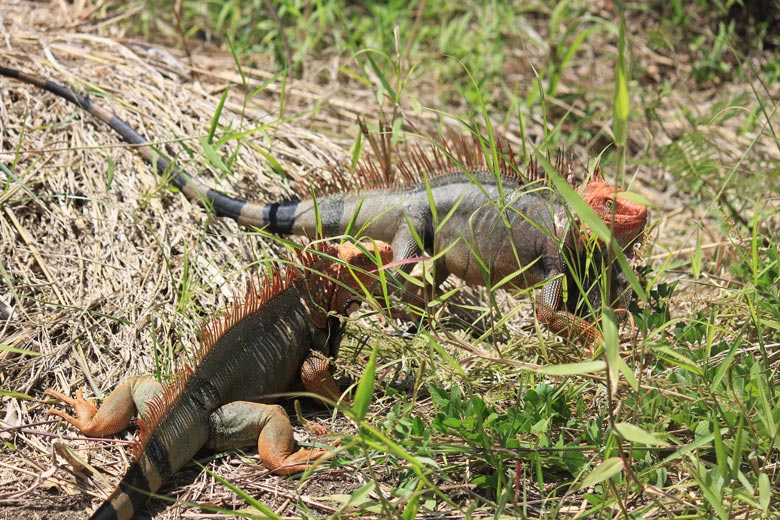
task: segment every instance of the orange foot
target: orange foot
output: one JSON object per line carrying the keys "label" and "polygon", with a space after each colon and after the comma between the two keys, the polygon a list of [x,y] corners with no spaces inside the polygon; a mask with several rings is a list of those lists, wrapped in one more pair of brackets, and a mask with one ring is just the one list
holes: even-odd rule
{"label": "orange foot", "polygon": [[322,425],[318,423],[304,419],[303,424],[307,431],[308,431],[314,435],[318,436],[322,436],[327,434],[327,429]]}
{"label": "orange foot", "polygon": [[97,409],[93,403],[85,399],[81,390],[77,390],[75,399],[57,391],[48,388],[43,395],[48,395],[60,400],[69,405],[75,410],[77,418],[53,407],[48,410],[48,414],[58,416],[77,428],[83,433],[88,434],[89,427],[92,422],[93,418],[97,414]]}
{"label": "orange foot", "polygon": [[315,449],[302,449],[291,454],[279,461],[274,461],[274,465],[277,464],[279,465],[271,469],[272,473],[280,475],[290,475],[302,472],[312,467],[314,461],[331,453],[329,450]]}

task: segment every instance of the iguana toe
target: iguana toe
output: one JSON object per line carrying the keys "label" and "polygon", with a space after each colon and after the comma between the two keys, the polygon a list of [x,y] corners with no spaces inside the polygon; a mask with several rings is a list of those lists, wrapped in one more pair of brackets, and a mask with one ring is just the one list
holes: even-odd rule
{"label": "iguana toe", "polygon": [[313,466],[315,461],[331,453],[329,450],[317,449],[303,449],[297,451],[278,461],[274,461],[277,465],[273,468],[269,467],[269,461],[263,461],[267,468],[273,473],[279,475],[291,475],[305,471]]}
{"label": "iguana toe", "polygon": [[48,414],[58,416],[77,428],[84,433],[88,432],[84,430],[89,430],[88,426],[97,412],[97,409],[93,403],[85,399],[81,390],[77,390],[76,394],[76,398],[71,398],[66,395],[54,390],[46,389],[45,394],[56,398],[73,407],[76,413],[76,418],[70,415],[61,410],[54,408],[48,409]]}

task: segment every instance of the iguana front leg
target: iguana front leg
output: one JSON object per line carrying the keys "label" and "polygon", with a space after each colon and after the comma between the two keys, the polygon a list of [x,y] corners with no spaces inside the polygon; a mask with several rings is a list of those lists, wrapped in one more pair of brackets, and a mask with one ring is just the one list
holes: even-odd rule
{"label": "iguana front leg", "polygon": [[[422,224],[412,220],[402,223],[400,227],[396,232],[391,244],[394,260],[404,260],[417,257],[421,255],[422,251],[418,244],[418,238],[422,240]],[[415,264],[405,264],[399,267],[403,271],[410,272]],[[415,225],[415,233],[412,232],[409,225]]]}
{"label": "iguana front leg", "polygon": [[77,390],[75,399],[54,390],[47,389],[44,394],[57,398],[74,408],[76,417],[70,415],[61,410],[53,408],[48,411],[49,414],[58,416],[77,428],[80,432],[88,436],[103,437],[117,433],[127,428],[133,416],[139,415],[145,411],[148,403],[155,397],[163,393],[163,388],[161,384],[149,376],[140,376],[125,380],[114,389],[98,409],[92,402],[85,399],[81,390]]}
{"label": "iguana front leg", "polygon": [[592,354],[601,344],[602,336],[594,324],[565,310],[560,310],[563,306],[563,282],[561,278],[557,278],[542,287],[540,296],[537,300],[536,314],[538,319],[556,334],[567,339],[576,338],[580,339]]}
{"label": "iguana front leg", "polygon": [[329,359],[320,353],[315,351],[310,354],[304,361],[300,370],[301,380],[305,389],[309,392],[320,396],[328,400],[329,402],[318,400],[321,404],[328,405],[339,400],[341,393],[329,370]]}
{"label": "iguana front leg", "polygon": [[[404,290],[401,299],[419,309],[424,309],[437,295],[438,289],[450,275],[446,265],[446,261],[443,256],[434,262],[432,284],[423,279],[421,284],[410,281],[404,281],[401,276],[396,277],[399,286],[402,286]],[[411,220],[402,224],[401,228],[397,231],[392,242],[393,260],[398,261],[420,258],[424,251],[418,246],[418,240],[424,240],[425,226],[422,216],[415,220]],[[393,316],[412,321],[419,319],[419,312],[410,312],[406,310],[393,311]],[[398,270],[406,274],[411,273],[417,262],[401,264]],[[381,287],[377,287],[377,295],[381,295]],[[415,226],[415,232],[411,231],[410,224]]]}
{"label": "iguana front leg", "polygon": [[310,467],[313,461],[329,453],[329,450],[313,449],[302,449],[295,451],[295,443],[291,423],[284,409],[280,406],[244,401],[235,401],[222,406],[209,416],[209,439],[205,447],[218,451],[225,451],[231,449],[250,447],[256,442],[259,458],[265,467],[276,474],[289,475],[304,471]]}

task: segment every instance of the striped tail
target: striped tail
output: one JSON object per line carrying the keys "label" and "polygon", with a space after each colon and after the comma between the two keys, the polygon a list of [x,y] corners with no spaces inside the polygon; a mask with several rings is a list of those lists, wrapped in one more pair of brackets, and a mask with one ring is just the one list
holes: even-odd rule
{"label": "striped tail", "polygon": [[87,112],[117,132],[126,142],[137,146],[137,150],[142,157],[156,168],[157,174],[162,175],[168,172],[172,175],[171,183],[183,192],[187,198],[199,204],[207,209],[211,208],[218,216],[230,218],[244,225],[261,227],[263,222],[249,222],[242,218],[242,212],[248,201],[241,199],[236,199],[206,187],[195,179],[190,174],[174,165],[151,146],[146,138],[141,135],[122,119],[102,108],[88,99],[59,84],[13,69],[0,66],[0,75],[18,80],[38,87],[66,100]]}
{"label": "striped tail", "polygon": [[[244,226],[262,228],[272,233],[285,235],[296,234],[315,235],[319,224],[312,203],[305,203],[300,207],[301,201],[294,200],[275,204],[255,203],[225,195],[206,186],[172,163],[125,121],[86,98],[59,84],[13,69],[0,66],[0,76],[6,76],[38,87],[66,100],[82,109],[117,132],[125,141],[135,146],[139,154],[154,167],[160,176],[167,175],[171,176],[171,184],[181,190],[188,199],[215,213],[218,217],[227,217]],[[319,203],[324,234],[329,237],[343,232],[343,227],[340,223],[343,216],[342,197],[324,197]]]}
{"label": "striped tail", "polygon": [[118,486],[99,508],[91,515],[90,520],[129,520],[135,517],[137,512],[143,508],[149,499],[149,483],[139,464],[134,462]]}

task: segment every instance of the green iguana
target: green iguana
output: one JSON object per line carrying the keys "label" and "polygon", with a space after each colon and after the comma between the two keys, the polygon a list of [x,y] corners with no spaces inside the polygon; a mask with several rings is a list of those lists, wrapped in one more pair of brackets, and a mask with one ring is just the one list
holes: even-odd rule
{"label": "green iguana", "polygon": [[[588,230],[571,216],[571,211],[540,169],[533,166],[522,174],[508,150],[499,149],[499,166],[487,168],[481,145],[470,148],[462,142],[443,152],[434,153],[433,161],[418,153],[399,166],[411,181],[403,185],[384,185],[372,167],[363,169],[371,188],[363,192],[319,196],[314,200],[299,200],[270,204],[255,203],[225,195],[205,186],[157,154],[145,139],[125,122],[65,87],[10,69],[0,68],[0,74],[41,87],[79,106],[119,133],[127,142],[138,145],[138,152],[161,172],[171,172],[171,182],[189,198],[211,208],[219,216],[225,216],[247,226],[262,228],[274,233],[315,236],[321,229],[327,237],[348,233],[391,243],[397,261],[417,257],[423,250],[435,256],[435,286],[453,274],[472,284],[521,288],[541,286],[537,301],[536,316],[552,331],[565,337],[579,337],[592,348],[601,338],[594,325],[582,317],[600,309],[603,295],[596,274],[606,268],[611,275],[605,300],[612,305],[624,305],[630,295],[626,277],[602,247],[585,251]],[[598,169],[580,191],[584,200],[611,230],[628,257],[633,258],[633,244],[640,241],[649,218],[646,206],[619,196],[617,189],[606,183]],[[573,164],[559,159],[557,169],[572,185],[576,185]],[[568,287],[568,299],[564,298],[564,287]]]}
{"label": "green iguana", "polygon": [[93,515],[93,519],[130,519],[147,502],[149,492],[154,492],[202,448],[224,450],[256,445],[260,459],[269,470],[281,474],[290,474],[302,471],[328,451],[315,449],[294,451],[294,439],[289,419],[281,407],[252,401],[270,402],[268,396],[288,391],[298,382],[308,391],[334,401],[339,398],[339,391],[328,370],[328,358],[336,356],[343,331],[342,317],[354,311],[364,290],[371,287],[377,265],[391,261],[392,252],[386,244],[360,246],[344,243],[338,246],[318,245],[316,250],[299,254],[300,267],[290,265],[284,274],[277,273],[257,284],[250,284],[245,301],[236,304],[228,315],[204,328],[202,345],[193,365],[183,367],[175,381],[165,387],[150,377],[137,377],[124,381],[109,395],[98,409],[78,391],[75,400],[51,389],[46,392],[72,406],[76,412],[75,418],[58,409],[49,410],[90,436],[108,436],[125,429],[133,416],[139,415],[139,437],[131,466],[115,490]]}

